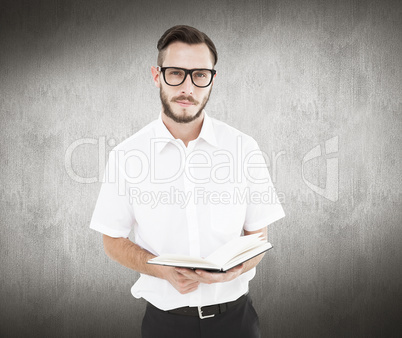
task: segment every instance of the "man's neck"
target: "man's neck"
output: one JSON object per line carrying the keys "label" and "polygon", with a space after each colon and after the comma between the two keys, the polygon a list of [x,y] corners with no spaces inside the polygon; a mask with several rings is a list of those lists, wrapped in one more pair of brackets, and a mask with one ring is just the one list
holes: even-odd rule
{"label": "man's neck", "polygon": [[204,118],[204,110],[201,115],[195,120],[191,122],[187,123],[178,123],[174,121],[163,113],[161,114],[163,122],[169,131],[175,139],[181,139],[187,148],[189,142],[196,139],[199,135],[203,124]]}

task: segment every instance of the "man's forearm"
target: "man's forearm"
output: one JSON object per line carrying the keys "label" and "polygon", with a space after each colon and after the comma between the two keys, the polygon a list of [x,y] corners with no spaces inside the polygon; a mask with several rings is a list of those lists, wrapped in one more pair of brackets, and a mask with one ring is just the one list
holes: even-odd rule
{"label": "man's forearm", "polygon": [[156,277],[163,278],[162,270],[157,266],[145,263],[155,256],[148,251],[142,248],[128,239],[126,238],[113,238],[103,234],[103,241],[106,254],[112,259],[116,261],[122,265],[138,272],[150,275]]}
{"label": "man's forearm", "polygon": [[262,259],[264,257],[265,253],[263,253],[259,255],[245,262],[244,261],[243,267],[242,274],[248,271],[257,266]]}
{"label": "man's forearm", "polygon": [[198,288],[199,282],[188,278],[178,273],[174,267],[161,266],[146,263],[147,261],[155,256],[146,250],[126,238],[114,238],[104,235],[103,238],[105,251],[108,256],[122,265],[141,273],[167,280],[178,291],[183,294],[191,292]]}
{"label": "man's forearm", "polygon": [[[264,256],[266,254],[264,253],[261,254],[251,259],[243,264],[243,268],[242,273],[244,273],[248,271],[257,266]],[[244,230],[244,234],[245,236],[257,233],[261,233],[266,239],[267,235],[267,228],[265,227],[261,229],[256,231],[248,231]]]}

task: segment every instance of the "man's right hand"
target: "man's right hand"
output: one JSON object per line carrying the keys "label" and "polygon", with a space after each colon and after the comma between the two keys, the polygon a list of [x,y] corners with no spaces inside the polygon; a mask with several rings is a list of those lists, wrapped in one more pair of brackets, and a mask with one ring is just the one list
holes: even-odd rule
{"label": "man's right hand", "polygon": [[175,267],[170,267],[162,266],[160,267],[164,270],[163,273],[164,279],[166,279],[178,292],[182,294],[186,294],[196,290],[197,289],[200,282],[197,281],[193,279],[191,279],[178,272]]}

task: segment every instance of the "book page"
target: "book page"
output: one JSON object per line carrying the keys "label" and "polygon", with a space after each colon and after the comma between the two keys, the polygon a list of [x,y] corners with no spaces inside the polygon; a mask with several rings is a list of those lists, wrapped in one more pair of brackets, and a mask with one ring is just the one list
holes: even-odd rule
{"label": "book page", "polygon": [[249,249],[249,250],[238,255],[225,264],[223,268],[224,271],[228,270],[256,256],[272,248],[272,245],[268,242],[264,242],[266,243],[262,243],[262,245],[255,248]]}
{"label": "book page", "polygon": [[243,252],[249,250],[262,244],[266,243],[265,240],[262,240],[263,235],[259,233],[246,236],[242,236],[231,241],[230,241],[208,256],[205,260],[212,262],[216,265],[221,267],[225,265],[229,260]]}
{"label": "book page", "polygon": [[213,263],[207,260],[201,258],[188,256],[184,255],[174,254],[163,254],[148,261],[149,263],[154,264],[159,264],[173,266],[187,267],[192,268],[192,267],[213,268],[220,268],[220,266],[217,266]]}

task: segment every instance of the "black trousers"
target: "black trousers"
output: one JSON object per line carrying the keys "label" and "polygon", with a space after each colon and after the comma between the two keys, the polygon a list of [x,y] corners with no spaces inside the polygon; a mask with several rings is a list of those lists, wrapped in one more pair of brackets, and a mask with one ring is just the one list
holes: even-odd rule
{"label": "black trousers", "polygon": [[149,304],[148,303],[142,324],[142,338],[216,338],[260,338],[259,320],[249,295],[247,295],[247,302],[230,308],[222,314],[218,314],[211,318],[201,319],[197,317],[173,314],[160,310]]}

